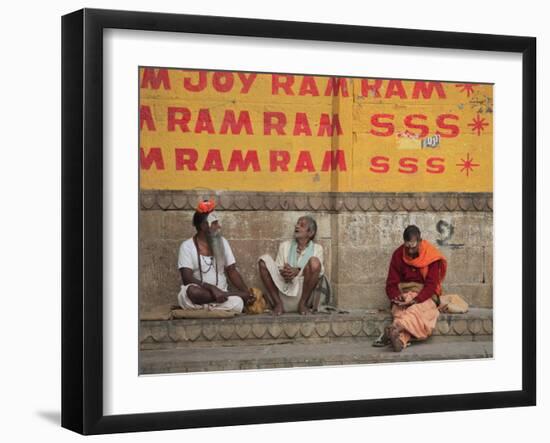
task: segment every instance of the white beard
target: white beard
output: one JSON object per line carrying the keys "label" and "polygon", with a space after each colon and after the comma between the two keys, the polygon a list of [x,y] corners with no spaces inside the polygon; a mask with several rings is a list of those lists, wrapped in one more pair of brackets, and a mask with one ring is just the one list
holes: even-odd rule
{"label": "white beard", "polygon": [[224,243],[222,239],[221,233],[219,231],[214,234],[207,234],[207,241],[217,264],[219,270],[223,271],[225,267],[225,248]]}

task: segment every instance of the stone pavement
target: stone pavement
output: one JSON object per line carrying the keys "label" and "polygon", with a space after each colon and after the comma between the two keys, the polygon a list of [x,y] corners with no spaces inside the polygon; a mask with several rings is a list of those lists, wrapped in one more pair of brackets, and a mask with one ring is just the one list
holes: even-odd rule
{"label": "stone pavement", "polygon": [[263,345],[202,347],[141,351],[140,356],[140,374],[148,374],[230,370],[323,366],[333,366],[337,365],[421,361],[491,358],[493,354],[492,336],[474,340],[470,337],[452,336],[435,336],[423,342],[416,342],[400,353],[393,352],[390,347],[380,348],[372,347],[372,339],[325,343],[294,343]]}
{"label": "stone pavement", "polygon": [[289,313],[277,318],[267,314],[220,319],[190,319],[147,321],[140,321],[140,374],[272,368],[375,363],[389,362],[484,358],[492,357],[492,309],[471,308],[467,314],[441,314],[433,336],[425,342],[417,342],[401,353],[395,353],[389,348],[373,348],[372,343],[391,320],[389,311],[369,310],[360,310],[343,313],[321,314],[303,316]]}

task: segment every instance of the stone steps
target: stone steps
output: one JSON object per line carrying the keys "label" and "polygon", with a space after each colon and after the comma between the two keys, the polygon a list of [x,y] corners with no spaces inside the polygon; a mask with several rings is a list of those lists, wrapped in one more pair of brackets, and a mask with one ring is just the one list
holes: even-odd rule
{"label": "stone steps", "polygon": [[416,342],[400,353],[393,352],[390,347],[380,348],[372,347],[372,339],[363,337],[363,339],[351,338],[325,343],[287,343],[239,346],[219,346],[153,350],[144,350],[140,351],[139,374],[153,374],[210,371],[301,367],[316,366],[334,366],[348,364],[390,363],[395,362],[468,359],[493,358],[492,336],[487,335],[454,336],[432,336],[427,341]]}
{"label": "stone steps", "polygon": [[[362,310],[343,313],[321,314],[301,316],[292,312],[279,317],[274,317],[269,314],[255,315],[243,315],[231,318],[212,319],[146,320],[140,321],[140,350],[157,350],[181,348],[201,349],[219,346],[228,347],[236,347],[281,344],[310,344],[337,343],[343,341],[362,341],[366,338],[375,338],[382,332],[385,326],[391,322],[391,314],[387,311]],[[493,326],[492,309],[472,308],[465,314],[441,314],[433,336],[478,338],[491,339]]]}

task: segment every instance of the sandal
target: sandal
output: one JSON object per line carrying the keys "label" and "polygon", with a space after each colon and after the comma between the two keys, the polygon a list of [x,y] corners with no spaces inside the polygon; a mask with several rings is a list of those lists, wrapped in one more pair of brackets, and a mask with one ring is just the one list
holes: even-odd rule
{"label": "sandal", "polygon": [[387,346],[391,344],[390,333],[390,328],[389,326],[384,329],[384,331],[372,344],[373,347],[383,347]]}

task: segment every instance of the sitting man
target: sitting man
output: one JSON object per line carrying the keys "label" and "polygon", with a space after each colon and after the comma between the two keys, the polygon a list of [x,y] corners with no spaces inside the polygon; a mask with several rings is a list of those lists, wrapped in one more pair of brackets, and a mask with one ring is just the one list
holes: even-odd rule
{"label": "sitting man", "polygon": [[321,245],[313,241],[317,231],[316,221],[311,216],[303,216],[298,219],[294,231],[294,239],[285,241],[280,244],[276,260],[267,254],[259,257],[259,270],[261,278],[267,290],[266,297],[274,315],[280,315],[286,311],[296,311],[303,315],[318,309],[319,299],[314,296],[314,290],[324,272],[323,261],[323,250]]}
{"label": "sitting man", "polygon": [[383,345],[391,343],[394,350],[398,352],[407,347],[412,337],[422,340],[430,336],[436,324],[439,314],[439,297],[442,292],[441,284],[445,277],[447,266],[447,261],[440,251],[427,241],[422,239],[418,226],[410,225],[403,232],[404,244],[397,248],[392,256],[386,284],[386,292],[392,305],[393,324],[386,329],[381,341]]}
{"label": "sitting man", "polygon": [[[178,260],[178,266],[183,283],[178,296],[178,302],[182,309],[203,309],[242,312],[244,305],[253,301],[254,297],[249,293],[248,289],[236,267],[236,262],[228,241],[221,234],[220,223],[215,213],[213,201],[205,201],[200,203],[193,217],[193,224],[197,232],[193,237],[186,240],[180,245]],[[237,290],[233,291],[228,291],[227,277]]]}

